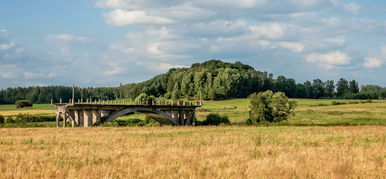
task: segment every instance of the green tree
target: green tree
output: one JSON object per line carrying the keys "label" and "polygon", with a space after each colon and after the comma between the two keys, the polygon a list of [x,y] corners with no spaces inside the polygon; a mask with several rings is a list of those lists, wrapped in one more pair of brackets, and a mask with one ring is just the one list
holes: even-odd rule
{"label": "green tree", "polygon": [[332,80],[327,80],[325,83],[325,91],[326,97],[329,97],[330,98],[334,96],[335,88],[334,81]]}
{"label": "green tree", "polygon": [[277,122],[287,120],[290,115],[294,114],[294,109],[296,105],[295,101],[290,101],[284,93],[280,92],[274,93],[271,91],[265,91],[267,92],[255,93],[249,96],[250,101],[250,105],[249,120],[253,122],[253,123],[258,122],[266,121],[271,122]]}
{"label": "green tree", "polygon": [[349,92],[354,94],[359,92],[359,87],[358,82],[354,81],[356,80],[352,80],[350,81],[349,82]]}
{"label": "green tree", "polygon": [[135,98],[135,102],[138,104],[142,104],[151,105],[156,101],[156,98],[152,95],[150,96],[144,93],[141,93],[140,95]]}
{"label": "green tree", "polygon": [[343,78],[341,78],[337,83],[337,96],[339,97],[343,97],[345,93],[347,93],[349,90],[349,85],[347,80]]}
{"label": "green tree", "polygon": [[318,99],[325,96],[325,86],[324,82],[319,79],[315,79],[317,80],[314,80],[312,86],[311,97],[315,99]]}

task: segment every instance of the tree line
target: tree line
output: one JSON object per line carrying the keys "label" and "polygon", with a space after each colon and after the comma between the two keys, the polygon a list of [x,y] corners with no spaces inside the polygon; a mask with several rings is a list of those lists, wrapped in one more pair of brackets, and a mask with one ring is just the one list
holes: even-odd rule
{"label": "tree line", "polygon": [[[44,87],[34,86],[35,87],[20,88],[22,87],[14,88],[9,88],[0,90],[0,104],[15,104],[16,101],[21,100],[27,100],[33,103],[50,103],[52,98],[53,103],[59,103],[61,98],[63,102],[68,102],[72,97],[72,87],[64,86],[48,86]],[[89,99],[94,100],[98,99],[109,100],[115,99],[117,96],[115,88],[83,88],[75,87],[75,93],[76,99],[85,99],[83,100]]]}
{"label": "tree line", "polygon": [[[128,98],[135,99],[139,94],[143,93],[157,97],[163,97],[169,99],[179,99],[181,98],[211,100],[246,97],[253,93],[270,90],[274,92],[284,92],[288,97],[295,98],[311,98],[315,99],[326,98],[370,99],[386,98],[386,88],[374,85],[365,85],[360,88],[357,81],[353,80],[340,79],[336,83],[332,80],[323,81],[319,79],[302,83],[297,83],[294,79],[283,76],[273,77],[272,73],[258,71],[248,65],[239,62],[233,63],[228,63],[217,60],[211,60],[201,63],[195,63],[189,68],[174,68],[165,73],[143,82],[124,85],[108,88],[83,88],[75,87],[75,93],[76,99],[94,99],[111,100],[121,98]],[[0,104],[11,104],[21,99],[29,100],[34,103],[49,103],[51,98],[57,103],[61,97],[65,102],[72,97],[72,87],[62,86],[48,86],[46,87],[8,88],[0,91]]]}

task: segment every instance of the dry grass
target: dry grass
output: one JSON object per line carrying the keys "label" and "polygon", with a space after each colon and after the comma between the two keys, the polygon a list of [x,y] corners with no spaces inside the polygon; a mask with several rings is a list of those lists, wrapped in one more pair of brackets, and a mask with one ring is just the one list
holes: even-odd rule
{"label": "dry grass", "polygon": [[382,178],[386,172],[386,126],[362,126],[360,127],[192,127],[121,128],[74,128],[58,129],[52,128],[34,129],[0,129],[0,178],[139,178]]}

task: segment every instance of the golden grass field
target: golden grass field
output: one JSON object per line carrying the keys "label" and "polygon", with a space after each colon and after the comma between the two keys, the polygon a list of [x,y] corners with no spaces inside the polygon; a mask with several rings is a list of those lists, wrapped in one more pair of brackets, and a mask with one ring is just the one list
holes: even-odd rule
{"label": "golden grass field", "polygon": [[[214,127],[129,127],[115,128],[105,127],[83,128],[0,128],[0,178],[385,178],[386,168],[386,101],[376,100],[371,103],[339,105],[331,105],[332,100],[319,100],[295,99],[298,103],[296,114],[287,121],[275,124],[269,127],[259,126],[249,127],[236,125],[244,123],[248,116],[248,99],[234,99],[222,101],[205,101],[203,107],[197,110],[197,120],[204,120],[206,115],[213,113],[227,115],[234,126]],[[54,107],[47,104],[38,104],[28,109],[15,109],[14,105],[0,105],[0,115],[13,116],[22,113],[41,115],[54,115]],[[54,126],[52,122],[44,122],[41,126]],[[142,114],[136,114],[131,117],[144,118]]]}
{"label": "golden grass field", "polygon": [[328,127],[230,127],[150,127],[110,128],[104,127],[86,128],[0,128],[0,178],[384,178],[386,171],[386,126]]}

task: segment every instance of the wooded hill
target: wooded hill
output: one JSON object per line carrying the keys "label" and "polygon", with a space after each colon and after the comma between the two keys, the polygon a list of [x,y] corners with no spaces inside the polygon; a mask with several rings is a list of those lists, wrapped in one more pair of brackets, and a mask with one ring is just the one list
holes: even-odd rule
{"label": "wooded hill", "polygon": [[[76,98],[85,98],[99,99],[134,98],[141,93],[173,99],[187,98],[190,99],[215,99],[237,98],[246,97],[252,93],[264,91],[268,90],[285,92],[287,96],[294,98],[339,98],[362,99],[377,99],[386,97],[386,89],[382,87],[374,85],[370,85],[362,86],[360,91],[358,83],[354,80],[348,81],[342,78],[335,84],[332,80],[323,81],[319,79],[302,83],[297,83],[294,79],[281,76],[274,79],[273,74],[266,72],[256,71],[253,67],[239,62],[233,63],[228,63],[217,60],[210,60],[202,63],[195,63],[189,68],[177,68],[171,69],[165,74],[158,75],[151,79],[143,82],[129,84],[111,88],[76,88],[75,92]],[[50,86],[46,87],[10,88],[0,91],[0,104],[11,104],[20,99],[27,99],[34,103],[49,103],[52,97],[56,103],[61,98],[66,101],[71,98],[71,87],[61,86]]]}

